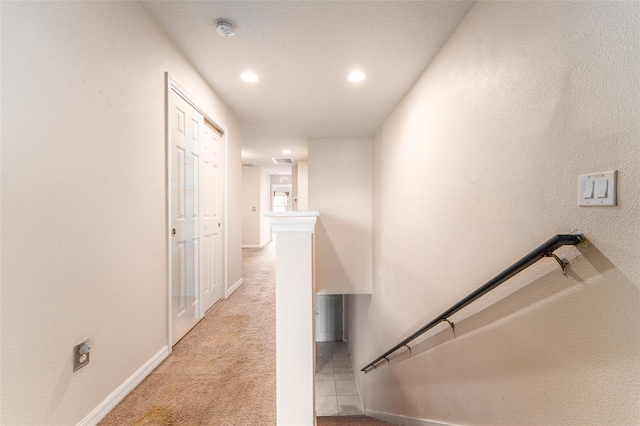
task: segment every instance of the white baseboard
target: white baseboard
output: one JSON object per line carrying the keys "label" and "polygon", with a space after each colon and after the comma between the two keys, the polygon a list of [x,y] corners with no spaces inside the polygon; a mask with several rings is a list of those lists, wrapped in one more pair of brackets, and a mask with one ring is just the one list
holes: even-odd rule
{"label": "white baseboard", "polygon": [[240,278],[235,284],[225,291],[225,298],[226,299],[232,295],[243,283],[243,278]]}
{"label": "white baseboard", "polygon": [[365,415],[384,421],[394,424],[408,426],[451,426],[449,424],[414,418],[398,415],[370,410],[365,410]]}
{"label": "white baseboard", "polygon": [[93,426],[98,424],[112,409],[153,371],[170,353],[169,347],[165,346],[142,366],[104,400],[90,413],[82,420],[78,424],[78,426]]}
{"label": "white baseboard", "polygon": [[268,244],[272,242],[271,238],[270,240],[267,241],[261,244],[256,245],[256,244],[244,245],[240,246],[244,249],[247,248],[262,248]]}

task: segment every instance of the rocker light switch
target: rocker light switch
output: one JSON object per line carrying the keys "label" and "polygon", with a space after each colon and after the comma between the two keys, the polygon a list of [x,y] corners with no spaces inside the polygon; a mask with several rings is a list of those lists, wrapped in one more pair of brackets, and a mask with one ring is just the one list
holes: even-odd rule
{"label": "rocker light switch", "polygon": [[613,206],[617,205],[616,195],[617,171],[611,171],[609,172],[604,172],[581,175],[579,177],[579,206]]}
{"label": "rocker light switch", "polygon": [[594,182],[591,180],[589,180],[584,183],[584,185],[583,198],[587,199],[591,199],[593,198],[594,186]]}
{"label": "rocker light switch", "polygon": [[596,182],[596,189],[597,189],[596,193],[596,197],[599,198],[605,198],[607,197],[607,193],[608,181],[605,179],[598,179]]}

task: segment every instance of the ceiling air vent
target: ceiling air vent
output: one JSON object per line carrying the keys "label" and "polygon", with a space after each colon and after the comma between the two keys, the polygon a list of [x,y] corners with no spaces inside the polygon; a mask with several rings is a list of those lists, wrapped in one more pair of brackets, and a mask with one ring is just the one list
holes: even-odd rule
{"label": "ceiling air vent", "polygon": [[289,158],[272,158],[273,162],[276,164],[294,164],[294,163],[293,159]]}

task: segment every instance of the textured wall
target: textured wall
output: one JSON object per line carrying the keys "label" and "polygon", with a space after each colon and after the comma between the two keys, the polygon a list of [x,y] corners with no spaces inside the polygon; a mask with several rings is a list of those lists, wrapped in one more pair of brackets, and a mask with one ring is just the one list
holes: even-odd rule
{"label": "textured wall", "polygon": [[298,195],[299,189],[298,166],[297,164],[291,167],[292,176],[291,174],[291,182],[292,188],[291,186],[292,200],[292,211],[296,211],[300,210],[299,208]]}
{"label": "textured wall", "polygon": [[[170,72],[207,114],[228,127],[228,191],[229,280],[233,285],[240,277],[240,124],[229,107],[218,98],[138,3],[128,2],[2,2],[2,401],[1,424],[76,424],[166,344],[166,275],[165,70]],[[72,347],[89,336],[94,341],[90,364],[75,374],[72,370]]]}
{"label": "textured wall", "polygon": [[[475,6],[374,139],[373,264],[373,295],[350,297],[352,354],[358,369],[554,234],[579,229],[594,243],[589,247],[563,250],[572,260],[571,271],[565,278],[553,260],[545,260],[454,316],[456,337],[446,325],[439,326],[409,353],[405,352],[366,375],[357,373],[365,409],[455,424],[638,424],[640,420],[640,331],[640,250],[637,241],[640,228],[640,143],[640,2],[479,2]],[[586,208],[577,206],[577,178],[580,173],[619,170],[618,207]]]}
{"label": "textured wall", "polygon": [[260,247],[271,241],[271,228],[269,218],[264,215],[264,213],[271,211],[271,189],[270,176],[268,172],[261,170],[260,181]]}
{"label": "textured wall", "polygon": [[308,186],[309,210],[320,210],[320,216],[316,231],[315,241],[316,269],[316,286],[319,294],[342,294],[371,293],[371,202],[372,180],[371,169],[372,143],[371,139],[311,139],[309,143]]}
{"label": "textured wall", "polygon": [[302,161],[298,161],[297,172],[298,181],[297,186],[298,210],[302,211],[304,210],[308,210],[309,197],[308,190],[309,181],[308,180],[309,166],[309,162],[306,160]]}
{"label": "textured wall", "polygon": [[242,243],[243,247],[260,247],[271,241],[271,234],[269,220],[263,213],[271,211],[271,176],[265,171],[259,167],[242,167]]}
{"label": "textured wall", "polygon": [[260,179],[262,170],[258,167],[242,167],[242,198],[243,202],[242,213],[242,245],[245,247],[255,247],[260,245],[260,229],[261,217],[260,208],[261,199],[260,195],[261,183]]}

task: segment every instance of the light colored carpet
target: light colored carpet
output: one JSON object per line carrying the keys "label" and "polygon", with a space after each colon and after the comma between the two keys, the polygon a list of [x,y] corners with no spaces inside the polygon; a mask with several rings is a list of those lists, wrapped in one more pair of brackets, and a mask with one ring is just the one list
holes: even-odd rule
{"label": "light colored carpet", "polygon": [[[173,353],[133,391],[103,419],[100,425],[171,426],[209,425],[214,426],[270,426],[276,424],[275,339],[275,243],[264,248],[243,250],[243,270],[244,284],[228,299],[220,303],[173,348]],[[318,426],[358,425],[369,426],[389,424],[363,416],[348,417],[318,417]]]}
{"label": "light colored carpet", "polygon": [[243,249],[243,271],[244,283],[232,296],[215,307],[196,327],[174,346],[172,354],[112,411],[100,424],[107,425],[212,425],[228,426],[276,425],[275,376],[275,274],[274,243],[262,249]]}

